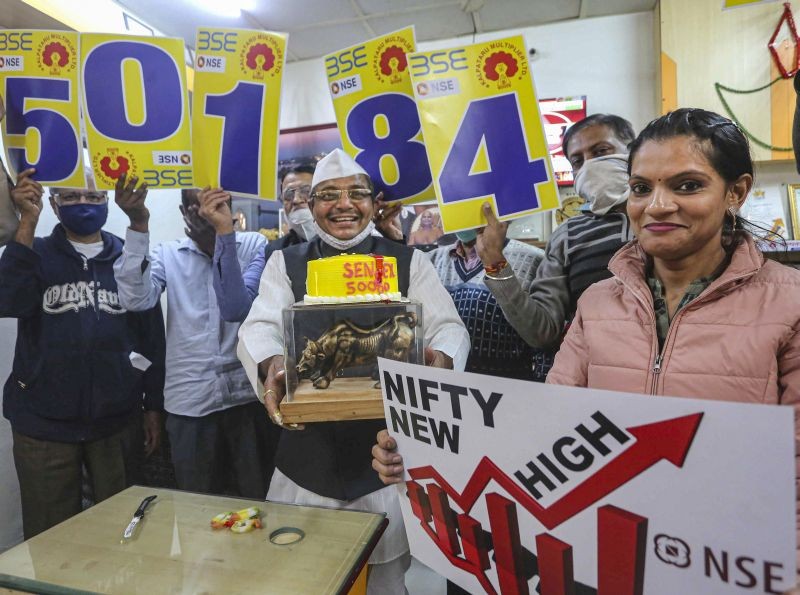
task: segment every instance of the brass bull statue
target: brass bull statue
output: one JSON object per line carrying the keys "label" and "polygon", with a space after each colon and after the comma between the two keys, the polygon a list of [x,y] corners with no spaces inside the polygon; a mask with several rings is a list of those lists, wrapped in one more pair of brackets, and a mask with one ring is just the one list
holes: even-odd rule
{"label": "brass bull statue", "polygon": [[[417,323],[416,315],[412,312],[406,312],[392,317],[371,328],[361,328],[348,319],[341,320],[325,332],[316,340],[306,338],[306,344],[296,368],[299,379],[310,379],[316,389],[326,389],[340,371],[347,368],[372,364],[377,365],[377,356],[400,361],[406,360],[414,341],[415,334],[413,330]],[[377,380],[377,366],[373,373],[373,379]]]}

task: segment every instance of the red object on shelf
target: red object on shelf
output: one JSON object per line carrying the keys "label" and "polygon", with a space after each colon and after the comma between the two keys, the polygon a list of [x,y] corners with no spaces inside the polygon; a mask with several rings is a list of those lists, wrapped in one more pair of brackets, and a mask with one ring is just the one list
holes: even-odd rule
{"label": "red object on shelf", "polygon": [[[773,59],[783,78],[788,79],[793,77],[800,67],[800,51],[798,51],[798,41],[800,40],[793,17],[790,2],[785,2],[783,13],[768,43],[768,47]],[[794,60],[790,70],[784,65],[780,57],[776,48],[776,40],[785,21],[791,34],[794,50]]]}

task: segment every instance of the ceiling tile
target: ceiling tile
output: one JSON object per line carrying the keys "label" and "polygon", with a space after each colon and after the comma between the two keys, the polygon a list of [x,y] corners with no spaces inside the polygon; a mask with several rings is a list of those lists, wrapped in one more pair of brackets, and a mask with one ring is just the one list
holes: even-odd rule
{"label": "ceiling tile", "polygon": [[593,17],[636,12],[648,11],[653,9],[657,0],[584,0],[581,12],[581,17]]}
{"label": "ceiling tile", "polygon": [[422,7],[427,7],[432,8],[446,6],[454,6],[459,7],[463,4],[463,0],[405,0],[401,3],[396,0],[355,0],[357,4],[362,10],[365,15],[377,15],[387,13],[403,12],[410,8],[414,9]]}
{"label": "ceiling tile", "polygon": [[368,39],[369,35],[361,23],[342,25],[332,25],[324,27],[302,30],[290,33],[288,49],[300,60],[322,56],[360,43]]}
{"label": "ceiling tile", "polygon": [[445,6],[411,12],[406,14],[374,18],[370,18],[368,22],[379,36],[414,24],[417,41],[422,41],[454,37],[473,33],[473,24],[471,16],[465,13],[457,6]]}
{"label": "ceiling tile", "polygon": [[581,0],[560,0],[556,2],[549,0],[486,0],[483,8],[479,11],[481,26],[484,31],[496,31],[504,29],[511,29],[580,17]]}
{"label": "ceiling tile", "polygon": [[255,9],[250,12],[266,29],[277,31],[286,31],[290,32],[330,21],[339,21],[359,18],[349,0],[294,0],[290,3],[273,1],[267,2],[260,0]]}
{"label": "ceiling tile", "polygon": [[[254,28],[254,24],[250,24],[242,17],[222,16],[203,9],[194,4],[191,0],[171,0],[169,8],[165,7],[163,0],[126,0],[122,2],[118,1],[123,7],[137,17],[168,36],[184,38],[187,45],[193,48],[195,44],[196,33],[197,27],[209,27]],[[174,14],[180,14],[182,18],[175,18]]]}
{"label": "ceiling tile", "polygon": [[64,30],[68,29],[64,24],[41,12],[25,3],[20,0],[3,0],[0,12],[0,27],[10,29],[33,29],[56,30]]}

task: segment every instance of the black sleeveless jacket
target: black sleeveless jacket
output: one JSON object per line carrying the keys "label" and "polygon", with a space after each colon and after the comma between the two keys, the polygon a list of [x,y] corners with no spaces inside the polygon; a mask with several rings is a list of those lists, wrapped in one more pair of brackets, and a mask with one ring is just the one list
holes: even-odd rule
{"label": "black sleeveless jacket", "polygon": [[[337,422],[319,422],[307,424],[303,431],[283,431],[275,458],[276,467],[298,485],[321,496],[347,501],[366,495],[384,487],[371,465],[371,448],[378,432],[386,427],[385,420],[361,420]],[[306,292],[307,261],[344,253],[316,239],[295,245],[282,250],[295,301],[302,301]],[[346,253],[367,254],[371,253],[395,257],[397,261],[399,290],[404,296],[408,295],[413,249],[386,239],[371,236]]]}

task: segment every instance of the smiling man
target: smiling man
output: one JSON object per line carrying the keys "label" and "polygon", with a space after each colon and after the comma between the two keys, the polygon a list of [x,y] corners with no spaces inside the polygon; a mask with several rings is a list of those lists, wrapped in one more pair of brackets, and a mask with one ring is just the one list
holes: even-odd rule
{"label": "smiling man", "polygon": [[[364,170],[348,155],[337,149],[319,162],[313,178],[310,205],[317,235],[314,239],[276,252],[268,260],[260,282],[259,294],[240,330],[238,352],[254,388],[260,393],[270,416],[277,425],[283,422],[277,406],[285,393],[282,310],[303,299],[306,292],[306,273],[309,260],[346,253],[377,254],[396,257],[398,265],[399,289],[404,296],[422,302],[427,364],[463,370],[469,349],[467,332],[447,292],[424,254],[393,241],[372,235],[375,204],[372,183]],[[396,490],[385,488],[371,467],[369,454],[376,432],[385,426],[385,420],[313,423],[299,431],[283,431],[275,458],[276,468],[267,497],[274,501],[382,512],[386,512],[390,522],[389,527],[370,558],[368,593],[392,594],[405,592],[404,577],[410,558]]]}

